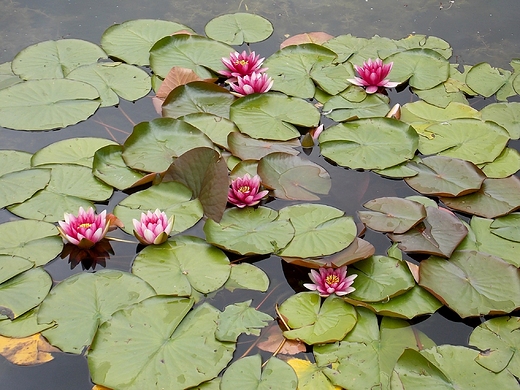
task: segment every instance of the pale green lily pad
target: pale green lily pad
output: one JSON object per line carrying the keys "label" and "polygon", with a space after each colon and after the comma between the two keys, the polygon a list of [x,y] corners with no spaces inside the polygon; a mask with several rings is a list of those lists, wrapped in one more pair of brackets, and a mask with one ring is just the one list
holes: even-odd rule
{"label": "pale green lily pad", "polygon": [[244,333],[248,335],[252,334],[253,335],[259,336],[261,329],[265,327],[267,323],[274,320],[270,315],[257,310],[251,306],[252,300],[243,302],[239,302],[226,306],[224,312],[220,314],[219,321],[215,335],[217,339],[221,341],[236,342],[240,334]]}
{"label": "pale green lily pad", "polygon": [[16,75],[12,72],[11,63],[12,62],[7,62],[0,64],[0,89],[3,89],[12,85],[19,83],[23,81],[20,77]]}
{"label": "pale green lily pad", "polygon": [[99,95],[97,91],[93,86],[79,81],[64,79],[40,79],[16,84],[4,89],[0,90],[0,126],[20,130],[47,130],[66,127],[75,124],[88,118],[96,111],[100,104],[98,99]]}
{"label": "pale green lily pad", "polygon": [[209,219],[205,222],[204,231],[208,242],[214,245],[233,252],[245,255],[254,254],[266,254],[275,252],[285,247],[291,240],[294,236],[294,229],[289,221],[285,219],[279,219],[277,211],[264,207],[253,208],[247,207],[243,209],[235,208],[227,209],[219,223]]}
{"label": "pale green lily pad", "polygon": [[87,41],[76,39],[62,39],[55,41],[49,41],[41,42],[26,48],[19,52],[12,61],[12,68],[13,72],[25,80],[32,79],[49,79],[66,77],[72,70],[82,65],[95,63],[100,59],[106,59],[107,55],[99,46]]}
{"label": "pale green lily pad", "polygon": [[348,275],[358,274],[353,286],[357,289],[349,294],[349,298],[366,302],[378,302],[386,300],[402,294],[412,288],[415,284],[413,277],[404,261],[384,256],[376,255],[364,260],[359,261],[349,266],[348,271]]}
{"label": "pale green lily pad", "polygon": [[231,105],[230,112],[230,119],[235,123],[242,133],[246,134],[253,138],[284,141],[301,136],[299,132],[294,125],[309,127],[317,126],[319,121],[320,115],[316,108],[308,102],[299,98],[291,97],[279,93],[269,92],[262,94],[256,94],[248,95],[239,99]]}
{"label": "pale green lily pad", "polygon": [[314,353],[318,366],[325,367],[323,371],[334,385],[353,390],[365,390],[369,388],[376,388],[387,389],[394,366],[403,350],[410,348],[416,350],[420,348],[419,346],[430,347],[435,344],[421,332],[413,329],[408,322],[398,319],[383,317],[380,327],[376,315],[363,308],[357,308],[358,315],[356,326],[345,338],[338,343],[323,345],[314,347]]}
{"label": "pale green lily pad", "polygon": [[[493,224],[496,223],[491,219],[487,219],[473,216],[471,220],[468,235],[458,248],[459,249],[473,250],[491,254],[501,258],[507,262],[517,267],[520,267],[520,259],[518,255],[520,248],[520,243],[506,238],[503,238],[496,234],[494,234]],[[503,218],[508,218],[506,217],[501,217],[494,221],[499,221]]]}
{"label": "pale green lily pad", "polygon": [[448,42],[440,38],[433,36],[428,36],[421,34],[412,34],[395,42],[397,46],[401,48],[409,49],[416,48],[424,48],[431,49],[441,54],[444,58],[449,59],[452,54],[452,50]]}
{"label": "pale green lily pad", "polygon": [[333,64],[335,63],[330,64],[325,62],[317,62],[311,69],[310,77],[313,79],[317,86],[327,93],[333,95],[337,94],[347,88],[350,84],[347,80],[355,77],[355,72],[352,65],[349,63]]}
{"label": "pale green lily pad", "polygon": [[432,254],[449,258],[451,254],[459,244],[466,236],[468,232],[463,223],[452,213],[448,210],[431,206],[426,206],[427,217],[417,225],[405,233],[401,234],[388,234],[388,236],[393,242],[397,242],[400,249],[406,252]]}
{"label": "pale green lily pad", "polygon": [[55,287],[41,305],[38,314],[38,323],[50,323],[55,322],[57,326],[42,332],[49,342],[64,351],[79,354],[89,347],[100,324],[108,320],[116,311],[141,301],[155,294],[154,290],[143,280],[129,273],[113,270],[102,270],[95,273],[83,273],[74,275],[61,282]]}
{"label": "pale green lily pad", "polygon": [[198,112],[196,113],[188,114],[178,118],[194,126],[206,134],[216,145],[229,150],[228,137],[232,134],[239,134],[239,131],[235,124],[228,119],[213,114]]}
{"label": "pale green lily pad", "polygon": [[28,169],[26,170],[8,173],[0,177],[0,208],[17,203],[23,202],[33,196],[38,191],[46,187],[50,180],[51,176],[49,169]]}
{"label": "pale green lily pad", "polygon": [[133,234],[133,226],[132,219],[140,220],[141,213],[149,210],[153,211],[158,208],[167,214],[168,218],[172,215],[174,216],[173,234],[177,232],[181,232],[196,224],[203,214],[201,203],[197,199],[191,200],[192,194],[190,190],[182,184],[175,182],[168,182],[155,185],[145,190],[134,193],[121,201],[114,209],[114,213],[124,224],[123,230],[130,234]]}
{"label": "pale green lily pad", "polygon": [[507,368],[509,372],[518,377],[520,376],[520,340],[518,336],[520,329],[520,317],[505,317],[493,318],[483,323],[474,329],[469,340],[469,344],[478,348],[483,351],[474,360],[483,367],[495,373],[498,373]]}
{"label": "pale green lily pad", "polygon": [[466,75],[466,83],[472,90],[485,97],[490,97],[504,85],[507,79],[497,68],[493,68],[487,63],[482,62],[473,66]]}
{"label": "pale green lily pad", "polygon": [[233,291],[236,289],[244,289],[255,290],[263,292],[267,291],[269,284],[269,279],[266,273],[258,267],[248,263],[231,264],[231,273],[223,288]]}
{"label": "pale green lily pad", "polygon": [[374,59],[380,57],[378,53],[381,51],[392,53],[398,50],[396,42],[388,38],[377,36],[377,35],[369,39],[352,36],[350,33],[346,35],[340,35],[327,41],[323,45],[338,54],[338,62],[345,62],[347,59],[356,64],[360,64],[370,58]]}
{"label": "pale green lily pad", "polygon": [[421,221],[426,217],[426,210],[422,204],[410,200],[394,197],[376,198],[362,205],[366,208],[373,211],[357,211],[362,222],[372,229],[377,231],[388,232],[392,232],[397,234],[404,233]]}
{"label": "pale green lily pad", "polygon": [[50,164],[41,166],[51,170],[51,179],[46,188],[38,192],[32,197],[21,204],[9,207],[11,212],[22,217],[54,222],[62,220],[64,212],[72,213],[76,213],[80,206],[87,207],[92,207],[91,201],[103,201],[111,197],[113,192],[113,188],[100,181],[93,176],[91,169],[86,167],[77,165],[55,164]]}
{"label": "pale green lily pad", "polygon": [[418,143],[418,137],[415,131],[408,125],[394,119],[386,118],[373,118],[371,119],[363,119],[339,124],[329,128],[319,136],[319,140],[322,154],[340,165],[354,169],[384,169],[414,158]]}
{"label": "pale green lily pad", "polygon": [[491,223],[490,227],[493,234],[511,241],[520,242],[520,213],[512,213],[505,216],[500,217],[496,219]]}
{"label": "pale green lily pad", "polygon": [[505,147],[509,139],[508,133],[500,126],[492,122],[486,122],[475,119],[454,119],[450,121],[431,125],[425,130],[431,135],[427,138],[425,137],[419,137],[419,151],[423,154],[427,155],[432,154],[438,154],[469,161],[475,164],[479,164],[493,161],[497,158]]}
{"label": "pale green lily pad", "polygon": [[520,271],[514,266],[495,256],[476,251],[458,250],[451,256],[449,261],[434,256],[422,261],[419,268],[420,274],[420,285],[426,289],[462,317],[476,316],[491,314],[508,313],[520,307]]}
{"label": "pale green lily pad", "polygon": [[40,304],[44,299],[52,287],[52,280],[50,275],[41,267],[36,267],[20,274],[1,284],[0,285],[0,320],[7,319],[13,320],[17,318]]}
{"label": "pale green lily pad", "polygon": [[24,338],[35,334],[47,329],[54,325],[50,324],[38,324],[37,319],[37,313],[38,307],[37,307],[28,311],[14,320],[6,319],[0,321],[0,335],[13,338]]}
{"label": "pale green lily pad", "polygon": [[441,201],[448,207],[471,214],[482,216],[488,218],[493,218],[507,214],[520,208],[520,180],[516,175],[501,179],[485,179],[479,191],[475,192],[471,194],[455,198],[441,198]]}
{"label": "pale green lily pad", "polygon": [[62,239],[59,236],[55,225],[46,222],[31,220],[19,220],[0,224],[0,254],[23,258],[32,262],[36,267],[45,265],[56,257],[61,251],[63,247]]}
{"label": "pale green lily pad", "polygon": [[451,102],[456,102],[469,105],[469,104],[465,96],[461,91],[451,92],[447,91],[446,83],[442,83],[433,88],[424,90],[412,88],[412,92],[416,94],[420,99],[428,103],[438,107],[443,108],[447,107]]}
{"label": "pale green lily pad", "polygon": [[107,107],[119,104],[119,97],[129,101],[135,101],[147,95],[151,88],[150,76],[143,70],[135,66],[122,63],[104,62],[81,66],[68,73],[67,78],[84,82],[93,86],[98,90],[101,101],[101,107]]}
{"label": "pale green lily pad", "polygon": [[133,186],[146,175],[143,173],[129,168],[125,163],[122,156],[123,146],[115,144],[117,145],[108,145],[99,149],[95,152],[92,164],[92,171],[94,176],[109,185],[121,190],[129,188]]}
{"label": "pale green lily pad", "polygon": [[217,71],[223,69],[222,58],[227,57],[235,50],[231,47],[223,43],[204,37],[196,35],[179,34],[165,37],[156,42],[150,50],[150,66],[154,73],[164,79],[172,67],[176,66],[191,69],[201,78],[209,78],[214,77],[214,73],[209,70]]}
{"label": "pale green lily pad", "polygon": [[202,81],[194,81],[187,84],[178,86],[167,97],[162,105],[162,116],[176,118],[187,115],[197,113],[204,113],[211,114],[225,118],[229,118],[230,105],[235,101],[235,96],[231,94],[228,90],[218,85]]}
{"label": "pale green lily pad", "polygon": [[300,152],[294,148],[301,146],[300,141],[297,139],[286,141],[270,141],[257,139],[249,137],[239,132],[234,132],[229,134],[228,139],[229,145],[228,149],[232,152],[233,156],[238,157],[243,160],[259,160],[270,153],[279,152],[287,154],[296,155],[300,153]]}
{"label": "pale green lily pad", "polygon": [[274,389],[295,390],[299,388],[298,383],[298,379],[294,371],[288,363],[275,357],[270,358],[263,368],[261,356],[259,354],[240,359],[233,363],[224,373],[220,387],[221,390],[233,390],[239,388],[242,390],[265,390]]}
{"label": "pale green lily pad", "polygon": [[101,47],[111,56],[123,60],[128,63],[143,66],[149,65],[149,52],[151,48],[156,42],[162,38],[183,30],[190,32],[194,32],[189,27],[172,21],[145,19],[130,20],[123,23],[110,26],[103,34],[101,38]]}
{"label": "pale green lily pad", "polygon": [[34,267],[34,263],[27,259],[21,257],[4,254],[0,254],[0,284],[23,272]]}
{"label": "pale green lily pad", "polygon": [[31,168],[31,162],[32,154],[27,152],[22,151],[10,150],[0,150],[0,176],[9,173],[13,172],[20,171]]}
{"label": "pale green lily pad", "polygon": [[320,199],[316,194],[328,194],[332,184],[330,176],[325,169],[307,159],[303,159],[302,157],[280,152],[274,152],[263,157],[258,164],[258,173],[262,179],[263,184],[272,189],[275,197],[288,200],[300,200],[311,201]]}
{"label": "pale green lily pad", "polygon": [[210,245],[200,238],[188,236],[177,236],[160,245],[151,245],[142,250],[134,260],[132,267],[132,273],[149,283],[159,295],[190,296],[193,288],[201,293],[206,294],[217,290],[224,285],[230,275],[230,267],[228,258],[221,250]]}
{"label": "pale green lily pad", "polygon": [[327,343],[342,340],[345,336],[356,324],[357,314],[353,306],[344,302],[342,298],[332,295],[328,297],[321,303],[321,298],[317,292],[303,292],[290,297],[280,305],[279,312],[284,318],[291,330],[283,332],[284,336],[291,340],[299,339],[310,345],[323,343]]}
{"label": "pale green lily pad", "polygon": [[482,119],[488,121],[493,121],[506,129],[511,139],[520,139],[520,103],[516,102],[510,102],[508,103],[496,103],[488,105],[481,110]]}
{"label": "pale green lily pad", "polygon": [[93,163],[94,155],[97,150],[108,145],[117,145],[117,143],[111,140],[102,138],[85,137],[83,138],[74,138],[59,141],[42,148],[34,154],[31,160],[32,166],[38,166],[46,164],[75,164],[91,168]]}
{"label": "pale green lily pad", "polygon": [[514,174],[520,170],[520,154],[517,150],[512,148],[506,147],[498,157],[493,161],[480,166],[485,175],[489,178],[505,178]]}
{"label": "pale green lily pad", "polygon": [[393,67],[387,78],[392,81],[396,81],[401,83],[407,80],[410,86],[419,89],[430,89],[444,82],[448,79],[450,70],[448,61],[441,55],[434,50],[428,49],[416,48],[397,53],[385,59],[385,62],[393,62]]}
{"label": "pale green lily pad", "polygon": [[[311,71],[316,64],[330,65],[337,56],[333,51],[322,46],[312,43],[288,46],[275,53],[266,60],[264,64],[268,69],[268,73],[274,81],[273,90],[280,91],[288,95],[304,98],[312,98],[315,93],[315,86],[311,76]],[[347,85],[342,88],[345,89]]]}
{"label": "pale green lily pad", "polygon": [[452,197],[462,196],[471,193],[475,192],[481,188],[483,182],[486,177],[475,165],[468,161],[444,156],[430,156],[424,158],[418,162],[409,162],[407,166],[417,172],[416,176],[405,178],[405,182],[411,187],[422,194],[428,195]]}
{"label": "pale green lily pad", "polygon": [[198,147],[213,147],[212,141],[202,132],[188,123],[180,120],[169,118],[158,118],[148,122],[143,122],[135,126],[133,132],[127,139],[124,144],[123,158],[128,166],[134,169],[150,172],[161,172],[166,170],[170,166],[174,159],[189,150]]}
{"label": "pale green lily pad", "polygon": [[356,237],[357,231],[356,225],[352,217],[345,216],[343,211],[330,206],[317,204],[300,204],[283,208],[279,212],[279,218],[289,220],[295,229],[295,234],[293,240],[277,255],[281,256],[298,257],[304,258],[329,255],[344,249],[352,243]]}
{"label": "pale green lily pad", "polygon": [[205,32],[208,37],[225,43],[231,45],[241,45],[245,42],[250,43],[260,42],[268,38],[273,32],[273,27],[270,21],[259,15],[244,13],[233,13],[219,16],[209,21],[205,27]]}
{"label": "pale green lily pad", "polygon": [[334,96],[326,102],[323,108],[323,113],[328,117],[338,122],[342,122],[347,120],[359,118],[364,118],[383,117],[389,112],[388,99],[386,96],[379,94],[365,95],[365,98],[360,101],[353,101],[348,99],[343,92],[343,94],[336,96]]}
{"label": "pale green lily pad", "polygon": [[97,384],[116,389],[139,390],[149,387],[152,382],[158,388],[188,388],[214,378],[223,370],[232,358],[235,343],[222,343],[215,339],[215,332],[220,312],[205,302],[186,315],[193,304],[193,300],[185,298],[167,297],[157,296],[115,313],[110,320],[101,325],[88,356],[88,362],[93,381]]}

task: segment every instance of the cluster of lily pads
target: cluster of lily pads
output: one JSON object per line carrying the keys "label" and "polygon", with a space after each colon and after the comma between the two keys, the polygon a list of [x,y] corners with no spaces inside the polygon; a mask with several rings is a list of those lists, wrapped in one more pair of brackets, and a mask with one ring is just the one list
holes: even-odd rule
{"label": "cluster of lily pads", "polygon": [[[266,40],[272,33],[271,23],[260,16],[240,13],[218,17],[209,22],[202,37],[188,27],[171,21],[135,20],[112,26],[102,35],[101,46],[75,39],[42,42],[22,50],[11,62],[0,66],[0,126],[32,131],[62,128],[86,119],[100,108],[118,104],[119,98],[134,101],[155,90],[154,103],[163,117],[137,124],[123,144],[91,137],[63,139],[32,154],[13,150],[0,150],[0,205],[22,219],[0,224],[0,335],[21,338],[39,333],[62,351],[86,355],[94,384],[115,389],[169,388],[220,389],[244,388],[323,389],[362,389],[471,388],[520,388],[520,319],[510,314],[520,307],[520,216],[515,212],[520,206],[519,153],[507,144],[520,136],[520,104],[506,101],[520,93],[520,63],[512,61],[512,72],[483,63],[463,67],[449,63],[452,48],[440,38],[416,35],[398,40],[309,33],[290,38],[263,63],[273,81],[270,89],[237,97],[222,77],[238,46]],[[269,290],[268,275],[246,260],[254,255],[276,255],[289,263],[313,269],[311,290],[293,295],[276,308],[283,333],[279,347],[263,368],[260,354],[238,359],[230,365],[240,333],[258,335],[273,317],[250,306],[251,301],[233,303],[221,311],[204,301],[206,295],[225,289]],[[122,230],[131,235],[134,229],[145,247],[134,258],[130,272],[111,270],[76,274],[54,286],[43,266],[61,254],[83,260],[111,252],[105,240],[86,237],[93,245],[74,246],[83,240],[62,221],[61,234],[73,243],[64,246],[55,223],[110,199],[114,190],[133,190],[112,210]],[[420,194],[409,198],[383,197],[368,201],[357,214],[363,228],[338,208],[318,203],[333,185],[326,164],[331,163],[404,181]],[[470,347],[434,344],[426,335],[410,327],[406,320],[433,313],[445,304],[462,318],[492,315],[471,333]],[[398,85],[401,91],[407,87],[420,99],[392,109],[384,88]],[[361,238],[366,228],[385,233],[393,243],[386,254],[375,254],[375,246]],[[293,358],[284,344],[299,343],[312,347],[313,361]],[[299,153],[317,143],[325,159],[319,165]],[[479,111],[469,105],[468,98],[494,96],[498,101]],[[390,72],[374,85],[365,83],[374,64]],[[203,219],[204,238],[181,234]],[[264,199],[266,190],[271,198],[291,202],[275,211]],[[419,263],[403,259],[402,252],[430,255]],[[161,224],[163,231],[155,234],[145,232],[148,223]],[[318,127],[323,116],[336,123],[328,128]],[[252,198],[247,198],[248,185],[256,187]],[[469,224],[453,212],[469,216]],[[93,215],[81,228],[96,221]],[[242,259],[232,265],[229,256]]]}

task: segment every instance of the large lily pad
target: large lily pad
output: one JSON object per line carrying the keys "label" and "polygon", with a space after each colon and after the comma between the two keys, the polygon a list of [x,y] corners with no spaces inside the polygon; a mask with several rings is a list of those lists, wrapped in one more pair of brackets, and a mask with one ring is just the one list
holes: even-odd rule
{"label": "large lily pad", "polygon": [[349,94],[352,91],[357,98],[358,87],[351,87],[347,90],[349,93],[343,93],[340,95],[334,96],[325,103],[323,109],[324,114],[331,119],[337,122],[341,122],[359,118],[364,118],[383,117],[388,113],[389,109],[388,103],[389,101],[386,96],[379,94],[366,95],[365,92],[361,92],[363,97],[359,102],[358,99],[352,100]]}
{"label": "large lily pad", "polygon": [[511,241],[520,242],[520,213],[513,213],[497,218],[490,224],[491,232],[496,235]]}
{"label": "large lily pad", "polygon": [[4,89],[0,90],[0,126],[20,130],[47,130],[60,128],[75,124],[88,118],[96,111],[100,104],[98,98],[100,93],[92,86],[83,82],[66,79],[40,79],[16,84]]}
{"label": "large lily pad", "polygon": [[232,358],[235,344],[216,341],[215,332],[220,312],[205,302],[186,315],[193,304],[193,299],[157,296],[153,297],[127,309],[121,310],[114,314],[111,319],[101,326],[95,339],[88,357],[89,366],[93,381],[97,384],[112,388],[132,390],[140,390],[154,383],[157,388],[184,388],[196,386],[205,381],[215,378]]}
{"label": "large lily pad", "polygon": [[273,33],[273,26],[268,20],[259,15],[244,13],[236,13],[232,14],[228,14],[216,17],[208,22],[205,27],[205,32],[208,37],[231,45],[241,45],[245,42],[250,43],[260,42],[268,38]]}
{"label": "large lily pad", "polygon": [[146,175],[143,173],[129,168],[125,163],[122,156],[123,146],[119,145],[108,145],[97,150],[94,155],[94,159],[92,163],[93,175],[107,184],[121,190],[123,190],[133,186],[141,180]]}
{"label": "large lily pad", "polygon": [[232,134],[239,134],[238,129],[234,123],[223,117],[208,113],[197,112],[195,113],[185,115],[179,118],[194,126],[206,134],[216,145],[229,150],[228,137]]}
{"label": "large lily pad", "polygon": [[493,121],[506,129],[511,139],[520,139],[520,103],[516,102],[510,102],[508,103],[497,103],[488,105],[481,110],[482,119],[488,121]]}
{"label": "large lily pad", "polygon": [[231,105],[230,112],[230,119],[235,122],[240,131],[248,135],[253,138],[277,140],[283,141],[298,137],[301,135],[294,125],[301,126],[312,127],[318,124],[320,115],[316,108],[307,101],[297,98],[289,97],[281,93],[268,92],[270,93],[248,95],[239,99]]}
{"label": "large lily pad", "polygon": [[324,343],[342,340],[345,335],[356,325],[357,315],[356,311],[352,305],[346,303],[340,298],[334,295],[327,297],[321,305],[321,299],[317,292],[304,292],[290,297],[280,305],[279,312],[283,317],[291,329],[283,333],[285,337],[292,340],[297,339],[301,340],[308,344],[315,344]]}
{"label": "large lily pad", "polygon": [[38,191],[46,187],[49,182],[51,177],[50,170],[46,169],[30,169],[26,170],[9,173],[0,176],[0,208],[16,203],[20,203],[30,198]]}
{"label": "large lily pad", "polygon": [[331,179],[327,171],[320,166],[302,157],[280,152],[274,152],[265,156],[259,161],[257,170],[263,182],[263,184],[274,190],[274,196],[281,199],[294,200],[302,200],[311,201],[321,199],[314,194],[328,194],[331,187]]}
{"label": "large lily pad", "polygon": [[31,168],[31,162],[32,154],[27,152],[12,150],[0,150],[0,176],[9,173]]}
{"label": "large lily pad", "polygon": [[230,273],[230,267],[228,258],[221,250],[210,245],[200,238],[187,236],[178,236],[160,245],[151,245],[142,250],[135,259],[132,266],[132,272],[150,284],[159,295],[191,296],[192,287],[200,293],[206,294],[218,290],[227,280]]}
{"label": "large lily pad", "polygon": [[350,33],[346,35],[340,35],[327,41],[324,46],[332,50],[338,54],[338,62],[343,62],[348,59],[353,63],[360,64],[370,58],[380,58],[379,52],[383,51],[391,53],[396,52],[398,49],[395,41],[385,37],[375,36],[370,39],[352,36]]}
{"label": "large lily pad", "polygon": [[498,157],[493,161],[489,163],[484,164],[480,166],[484,174],[489,178],[505,178],[514,174],[520,170],[520,153],[515,149],[508,147],[506,147]]}
{"label": "large lily pad", "polygon": [[328,255],[342,250],[352,243],[356,237],[357,229],[352,217],[344,216],[344,212],[340,210],[329,206],[317,204],[300,204],[283,208],[279,212],[279,218],[284,219],[289,219],[295,230],[295,234],[293,239],[279,254],[280,256],[299,257],[304,258]]}
{"label": "large lily pad", "polygon": [[141,301],[155,294],[154,290],[143,280],[129,273],[113,270],[104,270],[94,273],[83,273],[74,275],[63,281],[53,289],[49,295],[41,305],[38,314],[38,322],[43,323],[55,322],[58,326],[44,331],[44,336],[54,345],[64,351],[78,354],[83,353],[85,348],[89,347],[100,324],[109,319],[115,311]]}
{"label": "large lily pad", "polygon": [[452,254],[449,261],[436,257],[432,257],[420,263],[420,285],[425,288],[462,317],[476,316],[489,314],[508,313],[520,307],[520,271],[514,266],[495,256],[476,251],[460,250]]}
{"label": "large lily pad", "polygon": [[264,207],[253,208],[248,207],[243,209],[233,208],[226,210],[220,222],[218,223],[210,219],[207,220],[204,226],[207,242],[230,251],[242,254],[266,254],[278,251],[286,246],[294,236],[294,229],[288,219],[280,219],[277,211]]}
{"label": "large lily pad", "polygon": [[490,97],[496,92],[505,84],[507,77],[500,72],[499,69],[491,67],[488,63],[480,63],[473,66],[468,72],[466,76],[466,83],[472,90],[485,97]]}
{"label": "large lily pad", "polygon": [[188,27],[172,21],[144,19],[138,20],[130,20],[120,24],[115,24],[109,27],[103,34],[101,38],[101,47],[111,56],[123,60],[128,63],[144,66],[149,65],[149,52],[152,46],[159,40],[164,37],[180,31],[193,31]]}
{"label": "large lily pad", "polygon": [[228,305],[220,316],[218,327],[216,333],[216,338],[222,341],[236,342],[239,335],[243,333],[247,334],[260,335],[260,330],[266,326],[268,322],[273,321],[273,318],[269,315],[251,307],[252,300],[243,302],[239,302],[232,305]]}
{"label": "large lily pad", "polygon": [[319,140],[322,154],[326,157],[345,167],[368,169],[381,169],[393,166],[413,158],[418,144],[418,136],[410,126],[394,119],[386,118],[374,118],[370,119],[363,119],[339,124],[329,128],[319,136]]}

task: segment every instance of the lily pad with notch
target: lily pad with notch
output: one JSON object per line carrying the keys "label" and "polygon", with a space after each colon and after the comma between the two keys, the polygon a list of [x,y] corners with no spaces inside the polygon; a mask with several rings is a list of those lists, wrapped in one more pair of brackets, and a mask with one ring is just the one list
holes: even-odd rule
{"label": "lily pad with notch", "polygon": [[225,43],[231,45],[241,45],[245,42],[249,44],[264,41],[273,33],[273,27],[270,21],[259,15],[238,12],[240,13],[227,14],[216,17],[209,21],[205,27],[205,32],[208,37]]}

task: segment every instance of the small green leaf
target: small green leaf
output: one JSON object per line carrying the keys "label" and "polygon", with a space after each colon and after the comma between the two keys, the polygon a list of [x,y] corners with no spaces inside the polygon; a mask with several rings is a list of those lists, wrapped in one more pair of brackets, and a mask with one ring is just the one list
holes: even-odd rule
{"label": "small green leaf", "polygon": [[268,322],[274,320],[271,316],[262,312],[258,311],[254,308],[250,306],[252,300],[244,302],[240,302],[227,306],[224,311],[219,317],[219,321],[215,335],[219,341],[236,342],[238,337],[241,333],[252,334],[257,336],[260,335],[260,330],[266,326]]}
{"label": "small green leaf", "polygon": [[219,16],[209,21],[205,27],[205,32],[208,37],[225,43],[231,45],[241,45],[245,42],[250,43],[260,42],[268,38],[273,32],[273,26],[269,21],[261,16],[247,13],[233,13]]}

